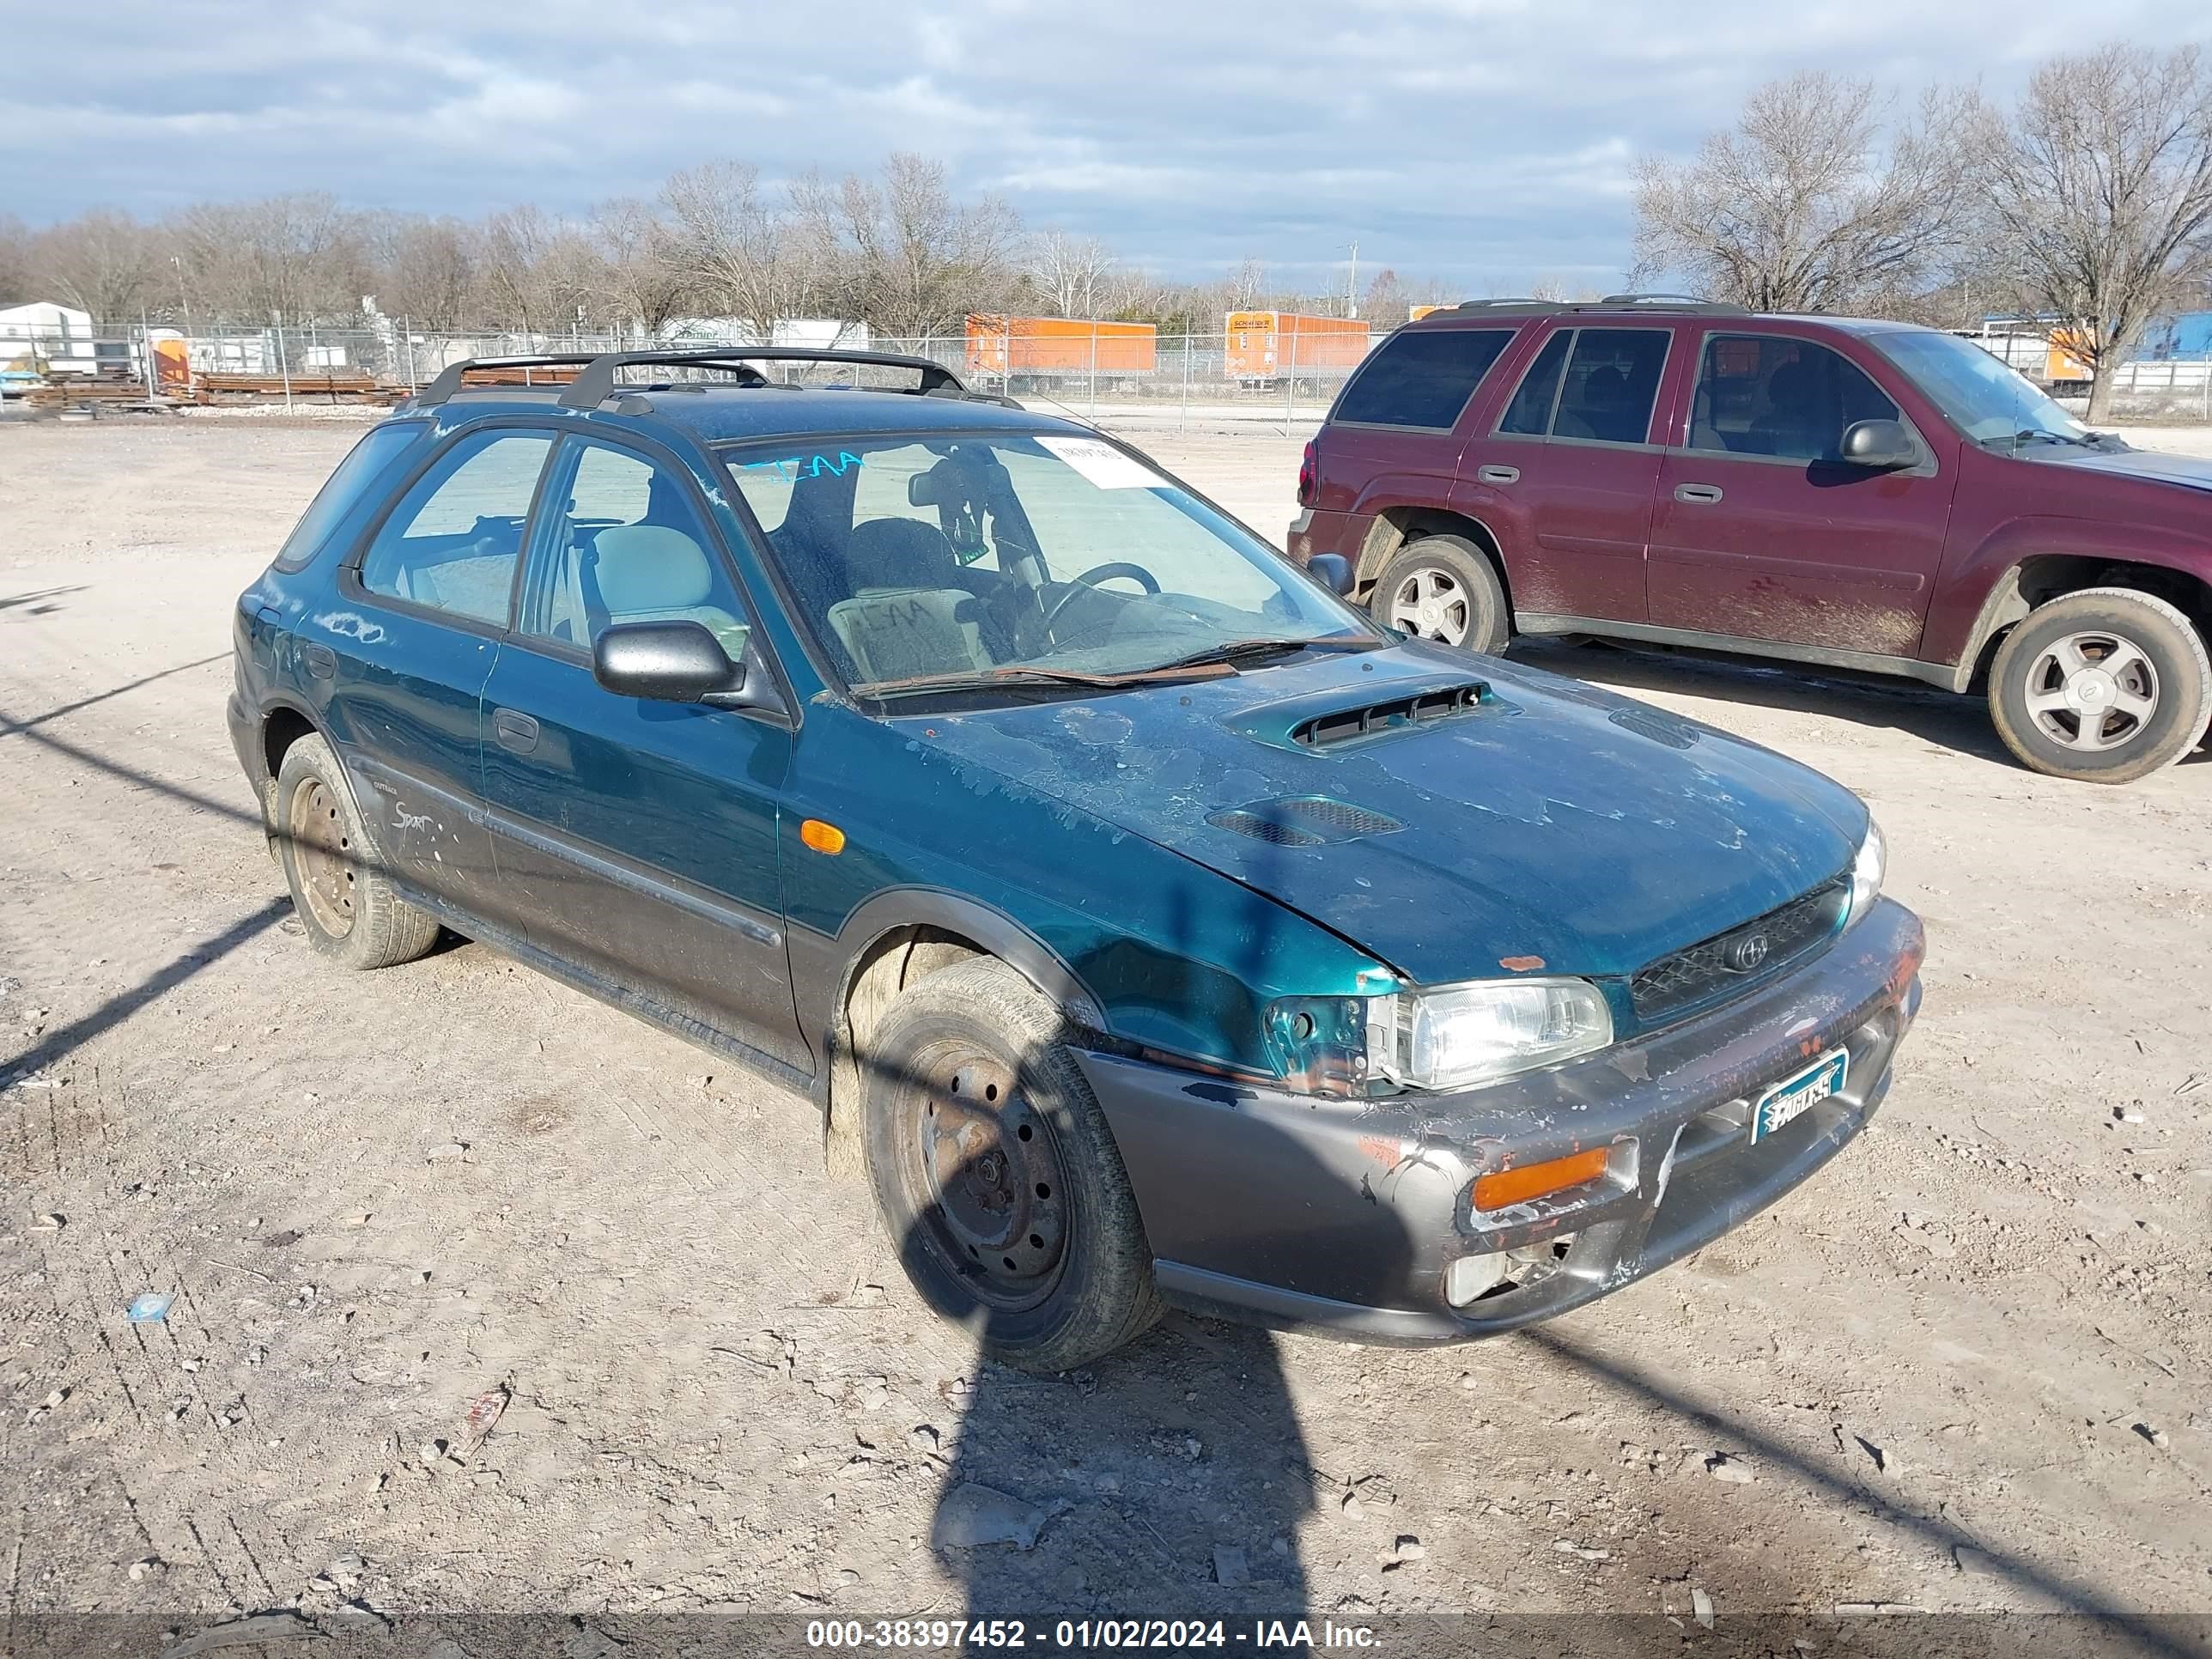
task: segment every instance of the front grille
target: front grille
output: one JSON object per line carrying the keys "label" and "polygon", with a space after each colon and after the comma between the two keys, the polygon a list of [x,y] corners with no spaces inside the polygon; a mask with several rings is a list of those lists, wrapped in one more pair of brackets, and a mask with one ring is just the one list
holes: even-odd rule
{"label": "front grille", "polygon": [[1308,847],[1395,832],[1405,827],[1401,822],[1382,812],[1324,796],[1281,798],[1216,812],[1206,820],[1214,826],[1279,845]]}
{"label": "front grille", "polygon": [[1775,975],[1826,942],[1838,927],[1849,902],[1849,879],[1838,878],[1740,927],[1656,960],[1635,974],[1631,983],[1632,1001],[1640,1021],[1648,1025],[1740,992]]}

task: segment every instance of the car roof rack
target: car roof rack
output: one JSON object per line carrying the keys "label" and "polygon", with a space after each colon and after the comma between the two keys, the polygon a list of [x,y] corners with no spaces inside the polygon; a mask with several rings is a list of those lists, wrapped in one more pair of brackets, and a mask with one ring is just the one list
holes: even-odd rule
{"label": "car roof rack", "polygon": [[1591,304],[1577,307],[1581,309],[1620,308],[1648,308],[1734,315],[1752,315],[1748,308],[1740,305],[1704,300],[1695,295],[1660,292],[1636,292],[1609,295]]}
{"label": "car roof rack", "polygon": [[1002,401],[991,394],[971,392],[951,370],[928,358],[899,354],[778,346],[732,346],[669,349],[609,353],[572,353],[468,360],[448,366],[413,398],[417,406],[440,405],[463,390],[507,390],[514,385],[510,379],[489,386],[469,386],[468,377],[489,372],[573,368],[575,373],[548,383],[559,388],[562,407],[592,409],[618,391],[645,389],[623,386],[617,379],[620,370],[639,365],[718,370],[732,374],[740,386],[762,386],[774,385],[752,365],[765,362],[823,362],[913,369],[920,377],[915,393]]}
{"label": "car roof rack", "polygon": [[1465,301],[1430,314],[1433,316],[1462,316],[1503,313],[1544,315],[1597,312],[1609,310],[1667,311],[1740,316],[1753,314],[1745,307],[1701,300],[1691,295],[1658,293],[1623,293],[1585,301],[1555,301],[1528,298],[1499,298]]}

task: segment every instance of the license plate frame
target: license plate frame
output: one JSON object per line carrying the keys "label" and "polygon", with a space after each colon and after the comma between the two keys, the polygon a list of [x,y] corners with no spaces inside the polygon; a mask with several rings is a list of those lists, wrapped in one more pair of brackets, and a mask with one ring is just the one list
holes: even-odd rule
{"label": "license plate frame", "polygon": [[1847,1049],[1839,1047],[1827,1052],[1804,1068],[1757,1096],[1750,1116],[1750,1141],[1754,1144],[1782,1129],[1815,1105],[1842,1091],[1848,1079],[1850,1056]]}

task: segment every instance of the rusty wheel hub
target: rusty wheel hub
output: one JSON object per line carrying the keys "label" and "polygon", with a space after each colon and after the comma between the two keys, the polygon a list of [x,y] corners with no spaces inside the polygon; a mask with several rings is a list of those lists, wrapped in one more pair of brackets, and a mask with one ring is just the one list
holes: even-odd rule
{"label": "rusty wheel hub", "polygon": [[317,926],[331,938],[345,938],[354,923],[356,878],[356,858],[337,799],[326,782],[313,778],[294,793],[289,825],[301,896]]}
{"label": "rusty wheel hub", "polygon": [[1021,1096],[1013,1073],[997,1058],[969,1050],[938,1053],[921,1068],[914,1095],[915,1152],[939,1247],[958,1265],[982,1300],[1004,1308],[1026,1306],[1045,1298],[1055,1285],[1063,1261],[1067,1214],[1063,1174],[1050,1124]]}

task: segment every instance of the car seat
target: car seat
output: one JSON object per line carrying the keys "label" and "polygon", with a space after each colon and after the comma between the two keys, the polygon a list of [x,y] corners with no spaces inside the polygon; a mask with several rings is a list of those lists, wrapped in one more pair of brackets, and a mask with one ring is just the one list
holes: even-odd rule
{"label": "car seat", "polygon": [[595,538],[597,586],[609,623],[690,620],[708,627],[734,661],[742,660],[748,635],[748,626],[723,605],[714,603],[718,586],[712,561],[699,543],[685,532],[658,525],[637,524],[602,528]]}
{"label": "car seat", "polygon": [[1807,363],[1787,362],[1776,368],[1767,382],[1765,411],[1753,421],[1749,429],[1754,453],[1798,459],[1816,458],[1826,454],[1839,439],[1839,431],[1825,431],[1815,408],[1822,401],[1823,377]]}
{"label": "car seat", "polygon": [[982,668],[992,660],[981,645],[981,604],[974,594],[958,585],[959,566],[948,539],[937,526],[915,519],[886,517],[854,526],[845,554],[853,595],[830,606],[826,619],[860,681],[868,682]]}

